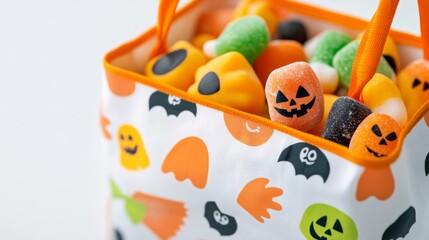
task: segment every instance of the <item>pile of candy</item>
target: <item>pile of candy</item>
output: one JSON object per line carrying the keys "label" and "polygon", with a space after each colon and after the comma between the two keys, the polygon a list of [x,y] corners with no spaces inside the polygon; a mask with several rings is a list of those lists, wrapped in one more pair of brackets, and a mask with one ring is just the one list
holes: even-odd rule
{"label": "pile of candy", "polygon": [[348,147],[355,152],[377,157],[388,156],[395,148],[399,134],[408,121],[423,103],[429,100],[429,61],[419,59],[402,69],[396,45],[392,38],[388,37],[376,74],[367,84],[362,91],[360,102],[344,96],[349,87],[352,67],[362,34],[355,39],[344,33],[333,30],[325,31],[308,40],[306,27],[302,22],[292,19],[281,20],[281,15],[265,1],[244,1],[234,9],[222,9],[212,10],[201,15],[196,30],[196,35],[192,42],[180,41],[175,44],[166,53],[149,60],[144,73],[157,81],[172,85],[191,94],[256,115],[267,116],[274,121],[333,141]]}

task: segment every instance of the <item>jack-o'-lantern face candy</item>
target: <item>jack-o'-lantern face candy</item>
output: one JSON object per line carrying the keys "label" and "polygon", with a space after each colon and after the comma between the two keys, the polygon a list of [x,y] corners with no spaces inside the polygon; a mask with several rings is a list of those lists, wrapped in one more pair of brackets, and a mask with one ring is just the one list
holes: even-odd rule
{"label": "jack-o'-lantern face candy", "polygon": [[425,102],[429,101],[429,61],[423,59],[417,60],[411,63],[403,69],[398,75],[398,79],[397,83],[400,90],[405,103],[407,109],[408,117],[411,118],[416,112]]}
{"label": "jack-o'-lantern face candy", "polygon": [[378,158],[384,157],[389,155],[394,150],[396,146],[398,141],[398,137],[401,131],[401,127],[398,122],[391,117],[387,115],[378,113],[373,113],[363,120],[356,130],[351,140],[349,149],[354,152],[360,154],[368,156],[374,156]]}
{"label": "jack-o'-lantern face candy", "polygon": [[277,69],[272,72],[268,78],[265,89],[267,101],[269,106],[269,111],[271,120],[275,121],[294,128],[304,131],[310,130],[320,122],[323,116],[324,110],[324,102],[323,91],[320,82],[311,68],[306,62],[297,62]]}

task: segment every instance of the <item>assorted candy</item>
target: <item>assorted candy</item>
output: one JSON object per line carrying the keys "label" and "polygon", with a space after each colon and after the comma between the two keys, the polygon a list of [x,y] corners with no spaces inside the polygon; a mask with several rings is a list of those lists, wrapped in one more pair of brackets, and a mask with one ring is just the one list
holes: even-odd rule
{"label": "assorted candy", "polygon": [[295,41],[291,40],[272,40],[268,45],[262,53],[256,60],[253,65],[254,68],[264,87],[270,73],[276,69],[287,65],[294,62],[307,61],[307,57],[301,44]]}
{"label": "assorted candy", "polygon": [[[333,60],[333,65],[337,71],[339,76],[340,84],[348,88],[350,84],[350,81],[353,63],[359,46],[359,41],[353,41],[348,44],[339,51],[338,51]],[[377,73],[380,73],[388,77],[393,80],[396,78],[395,73],[383,56],[380,61],[379,65],[377,69]]]}
{"label": "assorted candy", "polygon": [[211,100],[234,108],[243,111],[255,114],[261,114],[264,108],[265,100],[263,87],[252,67],[244,57],[244,56],[237,52],[230,52],[213,59],[203,66],[198,69],[195,75],[195,83],[188,88],[188,93],[206,98]]}
{"label": "assorted candy", "polygon": [[268,44],[270,39],[268,29],[263,19],[257,16],[247,16],[239,18],[228,24],[214,44],[215,56],[219,56],[226,53],[234,51],[238,52],[241,54],[252,64],[260,54],[264,51]]}
{"label": "assorted candy", "polygon": [[[145,70],[145,74],[155,80],[161,82],[168,84],[183,90],[187,90],[193,83],[196,70],[207,62],[206,58],[201,51],[196,48],[186,41],[179,41],[170,48],[166,54],[157,57],[150,60],[146,66]],[[178,81],[178,76],[180,76],[180,81]]]}
{"label": "assorted candy", "polygon": [[425,102],[429,101],[429,60],[417,60],[402,69],[396,42],[388,36],[378,68],[377,72],[362,90],[359,101],[345,96],[349,88],[353,63],[363,34],[353,40],[352,36],[336,30],[328,30],[310,37],[306,24],[298,19],[291,19],[284,13],[272,6],[266,1],[244,0],[235,8],[212,9],[201,14],[191,43],[184,41],[177,42],[164,54],[150,60],[145,67],[145,74],[156,81],[171,85],[199,97],[246,112],[269,118],[273,121],[338,143],[363,156],[384,157],[390,155],[395,148],[400,131],[407,125],[408,121]]}
{"label": "assorted candy", "polygon": [[324,109],[323,91],[321,85],[311,67],[306,62],[296,62],[277,69],[272,72],[268,78],[265,89],[265,92],[268,104],[270,118],[274,121],[304,131],[310,130],[318,124],[323,117]]}

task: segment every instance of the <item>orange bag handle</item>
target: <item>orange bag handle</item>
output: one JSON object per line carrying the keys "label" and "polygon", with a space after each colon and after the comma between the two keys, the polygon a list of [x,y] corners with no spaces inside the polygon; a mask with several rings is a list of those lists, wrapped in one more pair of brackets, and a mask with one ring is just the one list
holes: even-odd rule
{"label": "orange bag handle", "polygon": [[[348,96],[360,101],[362,89],[375,73],[379,63],[387,36],[397,7],[399,0],[381,0],[376,13],[370,23],[365,32],[357,52],[355,60],[353,64],[350,86],[348,93]],[[423,51],[423,55],[424,59],[429,60],[429,0],[418,0],[420,19],[421,43]]]}
{"label": "orange bag handle", "polygon": [[420,21],[421,39],[423,51],[423,56],[425,60],[429,60],[429,0],[418,0],[419,9],[420,17]]}
{"label": "orange bag handle", "polygon": [[[376,71],[381,58],[384,46],[396,11],[399,0],[380,0],[377,10],[371,21],[365,31],[357,52],[352,69],[350,87],[348,92],[348,96],[359,101],[361,96],[361,91],[368,81],[372,78]],[[421,0],[426,1],[428,0]]]}
{"label": "orange bag handle", "polygon": [[160,0],[158,12],[158,21],[156,29],[157,35],[157,41],[150,54],[150,58],[156,57],[158,55],[165,52],[167,48],[167,36],[172,22],[174,18],[177,6],[178,6],[179,0]]}

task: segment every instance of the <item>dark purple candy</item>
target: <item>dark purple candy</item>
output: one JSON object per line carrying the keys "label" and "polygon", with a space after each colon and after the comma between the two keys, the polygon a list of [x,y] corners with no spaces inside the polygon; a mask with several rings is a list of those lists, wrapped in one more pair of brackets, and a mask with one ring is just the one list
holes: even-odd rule
{"label": "dark purple candy", "polygon": [[324,127],[322,137],[326,139],[330,140],[348,147],[351,139],[355,131],[359,125],[367,116],[371,114],[371,111],[368,107],[352,98],[346,97],[339,97],[333,104]]}
{"label": "dark purple candy", "polygon": [[307,32],[306,28],[303,23],[297,20],[290,20],[279,23],[277,30],[277,34],[276,38],[278,39],[293,40],[300,42],[302,44],[307,41]]}

